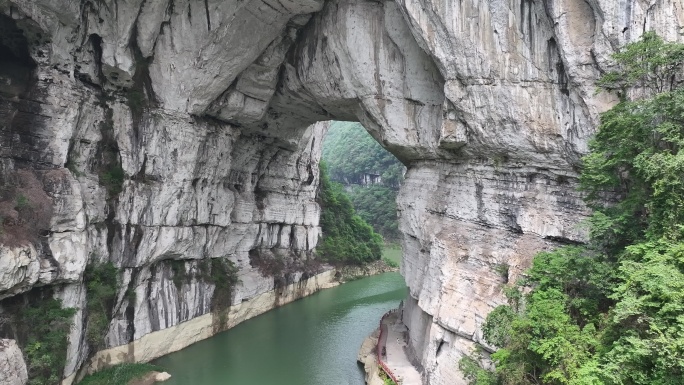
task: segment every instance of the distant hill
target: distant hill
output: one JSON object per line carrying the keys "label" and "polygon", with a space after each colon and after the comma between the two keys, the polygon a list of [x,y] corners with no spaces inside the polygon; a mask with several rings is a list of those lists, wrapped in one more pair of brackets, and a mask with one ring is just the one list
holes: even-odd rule
{"label": "distant hill", "polygon": [[392,241],[399,238],[396,210],[396,198],[397,192],[402,183],[405,170],[404,165],[388,152],[369,135],[362,125],[356,122],[344,122],[336,121],[331,123],[323,144],[322,158],[326,162],[331,180],[343,184],[349,195],[357,213],[388,241]]}

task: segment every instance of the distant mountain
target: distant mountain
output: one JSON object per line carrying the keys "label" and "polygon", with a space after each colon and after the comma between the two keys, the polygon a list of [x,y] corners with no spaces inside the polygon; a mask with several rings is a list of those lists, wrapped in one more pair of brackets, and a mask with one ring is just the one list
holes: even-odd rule
{"label": "distant mountain", "polygon": [[356,122],[344,122],[336,121],[331,123],[330,127],[324,141],[322,156],[327,165],[331,181],[343,184],[348,193],[357,213],[388,241],[396,240],[399,236],[396,209],[396,198],[397,192],[403,180],[405,169],[404,165],[388,152],[369,135],[362,125]]}

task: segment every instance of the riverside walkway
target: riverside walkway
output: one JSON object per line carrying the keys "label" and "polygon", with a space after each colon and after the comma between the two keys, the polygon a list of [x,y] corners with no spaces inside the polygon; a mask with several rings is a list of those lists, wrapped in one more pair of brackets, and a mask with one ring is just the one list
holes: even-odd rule
{"label": "riverside walkway", "polygon": [[398,312],[394,311],[387,313],[382,319],[380,324],[381,332],[378,344],[378,354],[380,365],[398,385],[422,385],[421,376],[417,369],[412,365],[407,356],[406,351],[406,346],[407,330],[401,321]]}

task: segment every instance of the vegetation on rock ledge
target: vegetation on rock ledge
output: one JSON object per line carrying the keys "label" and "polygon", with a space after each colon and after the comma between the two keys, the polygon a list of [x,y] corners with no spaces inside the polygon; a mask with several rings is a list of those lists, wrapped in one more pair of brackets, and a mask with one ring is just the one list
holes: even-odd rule
{"label": "vegetation on rock ledge", "polygon": [[0,315],[0,338],[7,338],[16,339],[24,355],[28,371],[29,385],[56,385],[61,381],[67,356],[65,347],[76,309],[72,308],[63,308],[61,299],[54,299],[52,291],[42,288],[35,288],[29,292],[5,300],[0,304],[5,312]]}
{"label": "vegetation on rock ledge", "polygon": [[323,236],[317,247],[317,252],[324,260],[335,263],[346,263],[359,264],[379,260],[381,256],[383,243],[381,236],[374,232],[372,227],[356,214],[350,200],[344,191],[342,185],[330,181],[325,164],[321,162],[320,171],[320,183],[319,200],[322,211],[320,220]]}
{"label": "vegetation on rock ledge", "polygon": [[[600,83],[603,88],[622,91],[622,101],[602,116],[598,133],[590,145],[591,153],[585,157],[581,183],[594,214],[590,222],[591,242],[583,247],[568,247],[537,255],[527,276],[508,290],[510,305],[497,307],[488,317],[483,329],[485,340],[499,349],[491,355],[497,367],[494,372],[485,371],[473,357],[463,359],[458,365],[471,384],[669,385],[681,384],[684,373],[684,94],[680,79],[684,63],[684,45],[665,42],[653,33],[646,33],[640,41],[626,46],[615,58],[621,70],[606,75]],[[628,94],[641,96],[630,101]]]}
{"label": "vegetation on rock ledge", "polygon": [[404,165],[378,143],[365,129],[361,124],[354,122],[343,122],[337,121],[332,123],[324,140],[322,152],[322,159],[328,164],[330,180],[343,184],[348,192],[351,201],[358,215],[373,227],[373,229],[387,240],[395,240],[399,238],[396,201],[397,191],[403,180]]}
{"label": "vegetation on rock ledge", "polygon": [[143,377],[148,373],[156,371],[162,371],[161,368],[151,364],[143,363],[125,363],[108,368],[82,378],[84,379],[77,384],[82,385],[128,385],[132,380]]}
{"label": "vegetation on rock ledge", "polygon": [[112,311],[115,304],[118,286],[118,269],[110,262],[105,263],[93,263],[87,266],[84,275],[84,281],[86,285],[87,300],[86,305],[88,319],[87,323],[86,338],[93,351],[101,350],[104,346],[104,338],[107,333],[110,321],[112,318]]}

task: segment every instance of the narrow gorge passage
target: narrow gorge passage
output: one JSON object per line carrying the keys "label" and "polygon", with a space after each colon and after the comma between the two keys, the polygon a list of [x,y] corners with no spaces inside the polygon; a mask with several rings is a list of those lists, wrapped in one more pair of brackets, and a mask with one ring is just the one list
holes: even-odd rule
{"label": "narrow gorge passage", "polygon": [[289,385],[364,385],[363,369],[355,361],[361,342],[378,326],[378,321],[385,312],[398,306],[400,301],[406,297],[407,291],[402,277],[397,273],[387,273],[354,281],[331,289],[325,290],[291,304],[275,309],[206,340],[154,361],[173,375],[166,385],[212,385],[225,384],[258,385],[274,384]]}

